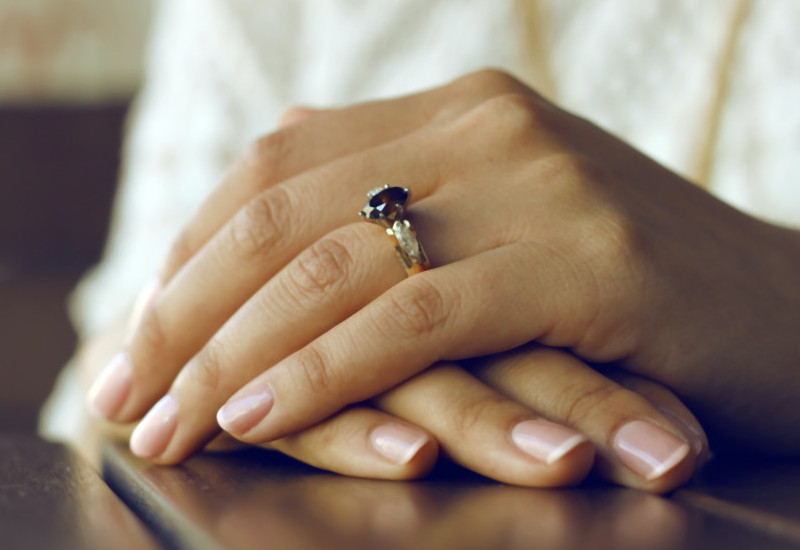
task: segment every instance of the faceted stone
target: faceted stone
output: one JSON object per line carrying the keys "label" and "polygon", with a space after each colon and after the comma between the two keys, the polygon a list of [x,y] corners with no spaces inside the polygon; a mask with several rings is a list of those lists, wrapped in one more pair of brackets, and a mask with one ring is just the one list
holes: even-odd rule
{"label": "faceted stone", "polygon": [[408,200],[409,196],[408,190],[400,187],[386,187],[370,191],[370,199],[361,214],[371,220],[384,220],[392,222],[403,216],[404,206]]}
{"label": "faceted stone", "polygon": [[421,261],[419,242],[412,231],[409,225],[400,221],[396,221],[393,226],[393,232],[400,246],[407,255],[416,261]]}

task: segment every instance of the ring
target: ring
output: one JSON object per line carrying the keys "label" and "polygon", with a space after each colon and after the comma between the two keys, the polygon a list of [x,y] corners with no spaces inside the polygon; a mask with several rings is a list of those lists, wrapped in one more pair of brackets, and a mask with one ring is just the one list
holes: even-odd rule
{"label": "ring", "polygon": [[367,196],[369,200],[359,215],[366,221],[377,224],[384,228],[387,234],[392,240],[399,259],[406,271],[408,276],[421,272],[430,267],[430,262],[417,238],[416,232],[409,220],[405,219],[405,206],[411,196],[409,188],[393,187],[385,186],[368,191]]}

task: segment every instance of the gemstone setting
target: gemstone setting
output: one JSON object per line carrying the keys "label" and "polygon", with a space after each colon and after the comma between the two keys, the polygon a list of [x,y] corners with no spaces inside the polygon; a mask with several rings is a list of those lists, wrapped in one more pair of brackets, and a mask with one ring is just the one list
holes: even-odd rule
{"label": "gemstone setting", "polygon": [[371,190],[367,195],[369,200],[360,213],[361,216],[367,220],[380,224],[387,228],[391,227],[394,222],[403,218],[405,208],[410,196],[409,188],[393,187],[386,186]]}
{"label": "gemstone setting", "polygon": [[364,220],[382,226],[393,242],[397,256],[409,276],[421,272],[430,267],[430,263],[424,250],[419,242],[413,225],[405,217],[405,209],[410,197],[410,190],[406,188],[385,186],[367,192],[368,202],[359,213]]}
{"label": "gemstone setting", "polygon": [[422,256],[420,246],[415,233],[409,222],[405,220],[401,221],[397,220],[392,227],[392,232],[400,248],[412,259],[416,261],[420,261]]}

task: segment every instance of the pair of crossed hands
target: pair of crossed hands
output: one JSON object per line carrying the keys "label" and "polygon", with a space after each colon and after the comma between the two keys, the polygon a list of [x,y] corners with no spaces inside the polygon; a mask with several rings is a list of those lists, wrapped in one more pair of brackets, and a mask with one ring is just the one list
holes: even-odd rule
{"label": "pair of crossed hands", "polygon": [[[507,74],[487,69],[417,95],[334,110],[292,109],[277,131],[257,141],[241,156],[177,238],[157,277],[143,292],[121,350],[95,379],[87,395],[91,411],[115,424],[139,421],[131,436],[132,452],[160,464],[177,464],[203,448],[223,430],[241,442],[270,446],[318,467],[354,476],[408,480],[425,474],[441,454],[481,474],[511,484],[546,487],[575,484],[594,471],[613,482],[659,493],[683,484],[709,456],[708,440],[698,418],[712,436],[766,453],[800,452],[796,400],[800,394],[800,235],[737,212],[585,120],[561,110]],[[369,189],[384,185],[412,188],[408,212],[434,268],[407,278],[385,233],[357,217]]]}

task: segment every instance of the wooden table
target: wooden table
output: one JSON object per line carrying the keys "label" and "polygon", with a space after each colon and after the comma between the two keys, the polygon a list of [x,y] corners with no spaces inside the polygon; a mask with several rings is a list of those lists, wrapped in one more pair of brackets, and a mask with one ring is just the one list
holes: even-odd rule
{"label": "wooden table", "polygon": [[347,478],[315,470],[271,451],[253,450],[197,456],[180,467],[156,467],[132,457],[122,445],[105,446],[101,476],[67,448],[26,436],[0,436],[0,540],[3,548],[165,548],[296,549],[506,548],[573,549],[771,549],[800,548],[800,462],[714,463],[690,485],[665,498],[593,482],[571,490],[536,490],[500,485],[452,466],[441,466],[427,479],[414,482],[389,482]]}

